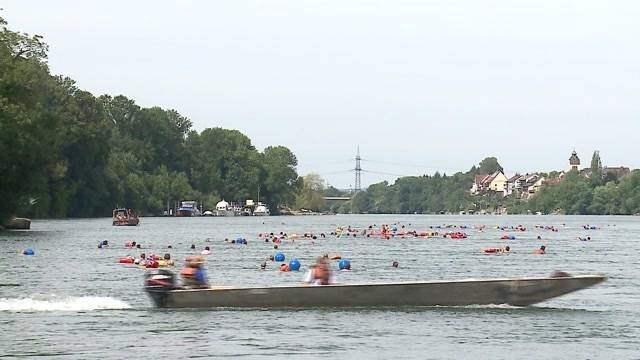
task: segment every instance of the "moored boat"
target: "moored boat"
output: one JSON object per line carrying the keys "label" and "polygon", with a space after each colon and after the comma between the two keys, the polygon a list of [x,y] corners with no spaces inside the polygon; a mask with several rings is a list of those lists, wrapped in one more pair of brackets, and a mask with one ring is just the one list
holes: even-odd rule
{"label": "moored boat", "polygon": [[565,273],[554,274],[550,277],[536,277],[493,279],[476,279],[462,280],[360,284],[341,284],[321,286],[224,287],[214,287],[203,289],[184,289],[175,287],[175,276],[166,270],[146,274],[145,289],[157,307],[168,308],[214,308],[218,307],[281,308],[295,307],[300,308],[329,307],[387,307],[410,306],[456,306],[502,304],[517,306],[527,306],[588,287],[604,281],[606,277],[602,275],[584,275],[572,276]]}
{"label": "moored boat", "polygon": [[113,210],[112,219],[112,226],[136,226],[139,224],[139,220],[138,216],[129,209],[120,208]]}
{"label": "moored boat", "polygon": [[270,214],[270,212],[267,206],[264,204],[260,202],[258,202],[258,204],[255,208],[253,212],[253,215],[256,216],[269,216]]}
{"label": "moored boat", "polygon": [[215,215],[218,216],[233,216],[236,214],[235,213],[232,206],[227,202],[224,199],[222,200],[216,204],[216,208]]}
{"label": "moored boat", "polygon": [[200,210],[198,209],[197,202],[193,201],[182,201],[180,206],[176,211],[176,216],[182,217],[186,217],[199,216],[200,214]]}

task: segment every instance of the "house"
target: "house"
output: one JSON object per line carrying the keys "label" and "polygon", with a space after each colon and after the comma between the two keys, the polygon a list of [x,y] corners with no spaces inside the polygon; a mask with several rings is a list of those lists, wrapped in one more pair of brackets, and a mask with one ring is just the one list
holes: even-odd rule
{"label": "house", "polygon": [[528,191],[527,189],[529,196],[530,196],[538,192],[542,187],[545,182],[545,178],[541,176],[539,177],[538,177],[536,181],[532,183],[528,186]]}
{"label": "house", "polygon": [[488,185],[486,186],[485,187],[486,181],[486,180],[491,176],[486,174],[484,175],[475,175],[474,180],[474,182],[471,187],[470,192],[472,195],[477,195],[483,193]]}
{"label": "house", "polygon": [[474,195],[484,194],[490,191],[503,193],[503,197],[507,195],[507,185],[508,179],[502,171],[497,171],[493,174],[477,175],[475,176],[474,181],[470,190],[470,193]]}
{"label": "house", "polygon": [[517,194],[521,193],[522,188],[522,184],[519,180],[522,176],[518,174],[515,174],[515,175],[508,179],[507,182],[507,187],[506,194],[507,196],[511,195],[515,193]]}
{"label": "house", "polygon": [[507,195],[507,185],[508,179],[504,174],[502,171],[500,171],[493,174],[492,175],[491,181],[489,183],[489,190],[497,193],[502,192],[504,197],[505,196]]}

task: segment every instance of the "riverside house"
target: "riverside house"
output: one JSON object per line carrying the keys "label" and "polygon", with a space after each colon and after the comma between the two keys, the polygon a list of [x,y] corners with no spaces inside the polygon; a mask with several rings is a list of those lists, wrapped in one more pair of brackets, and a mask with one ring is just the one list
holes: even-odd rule
{"label": "riverside house", "polygon": [[507,184],[509,179],[506,177],[502,171],[496,171],[495,173],[486,175],[475,175],[474,182],[469,192],[474,195],[478,195],[485,194],[490,192],[497,193],[502,193],[503,197],[507,195]]}

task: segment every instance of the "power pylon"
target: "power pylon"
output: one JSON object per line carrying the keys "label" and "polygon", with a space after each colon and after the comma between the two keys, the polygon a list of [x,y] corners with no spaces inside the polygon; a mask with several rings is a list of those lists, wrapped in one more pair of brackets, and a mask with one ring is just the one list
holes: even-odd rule
{"label": "power pylon", "polygon": [[354,193],[358,193],[361,189],[361,174],[362,170],[361,165],[361,159],[360,155],[359,146],[357,148],[357,153],[355,158],[356,162],[355,167],[355,178]]}

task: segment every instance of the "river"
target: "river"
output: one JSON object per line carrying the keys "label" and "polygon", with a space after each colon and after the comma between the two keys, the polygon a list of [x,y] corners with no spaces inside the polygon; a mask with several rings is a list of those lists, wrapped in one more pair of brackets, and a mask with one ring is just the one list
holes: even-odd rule
{"label": "river", "polygon": [[[0,284],[18,284],[22,286],[0,286],[0,357],[50,357],[118,359],[129,357],[222,357],[229,356],[318,358],[322,357],[452,359],[469,358],[568,359],[640,359],[640,222],[638,217],[518,216],[339,215],[335,216],[210,218],[142,218],[139,227],[111,227],[111,219],[61,220],[35,220],[30,231],[0,232]],[[331,237],[324,240],[285,242],[279,247],[288,259],[299,258],[303,270],[323,253],[339,254],[351,260],[352,272],[336,272],[336,280],[342,283],[546,275],[557,269],[577,274],[603,273],[610,277],[604,284],[529,307],[489,306],[343,310],[331,309],[279,310],[252,309],[186,310],[157,310],[141,289],[144,270],[118,263],[119,257],[140,253],[123,248],[126,241],[142,243],[144,253],[170,253],[176,261],[194,252],[189,245],[195,244],[199,253],[205,245],[212,247],[206,263],[211,283],[218,285],[298,284],[304,272],[279,273],[276,263],[268,262],[267,271],[259,271],[259,264],[277,251],[258,237],[259,232],[329,233],[342,224],[356,227],[395,222],[407,229],[426,230],[442,224],[465,225],[468,239],[394,239]],[[508,255],[483,255],[480,248],[509,245],[514,250]],[[523,225],[527,231],[504,231],[495,227]],[[227,243],[224,239],[247,238],[247,246]],[[545,255],[533,255],[533,250],[544,244],[548,248]],[[557,232],[535,228],[535,224],[557,226]],[[504,232],[517,236],[515,240],[498,240]],[[97,242],[108,239],[110,248],[98,249]],[[35,256],[20,255],[24,248],[33,248]],[[592,241],[578,241],[577,236],[590,236]],[[599,227],[595,230],[583,230],[583,224]],[[399,261],[399,268],[391,268],[392,261]],[[472,227],[486,224],[483,232]]]}

